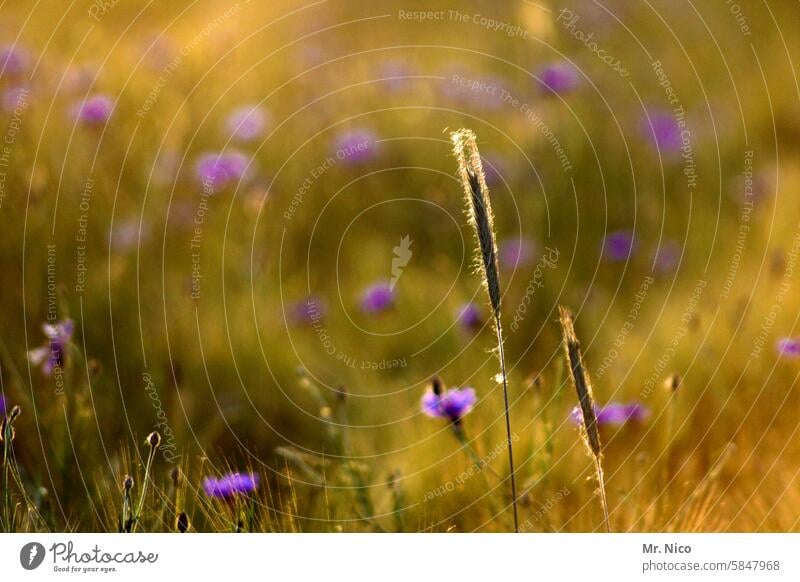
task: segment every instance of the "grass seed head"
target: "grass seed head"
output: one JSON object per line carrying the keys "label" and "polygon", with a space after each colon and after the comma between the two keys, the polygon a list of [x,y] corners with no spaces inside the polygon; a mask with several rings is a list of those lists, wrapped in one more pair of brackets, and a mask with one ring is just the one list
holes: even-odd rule
{"label": "grass seed head", "polygon": [[665,383],[666,387],[673,393],[677,392],[682,382],[682,378],[680,374],[676,372],[669,377]]}
{"label": "grass seed head", "polygon": [[572,313],[565,307],[559,306],[560,321],[564,338],[565,352],[578,397],[583,420],[583,435],[587,445],[595,457],[601,457],[601,446],[591,385],[583,365],[579,342],[575,333]]}
{"label": "grass seed head", "polygon": [[476,261],[483,276],[482,279],[489,295],[490,303],[496,319],[499,318],[501,301],[497,255],[497,246],[494,229],[494,220],[484,173],[475,135],[471,130],[462,129],[450,134],[458,164],[458,174],[464,190],[469,220],[474,229],[479,249]]}

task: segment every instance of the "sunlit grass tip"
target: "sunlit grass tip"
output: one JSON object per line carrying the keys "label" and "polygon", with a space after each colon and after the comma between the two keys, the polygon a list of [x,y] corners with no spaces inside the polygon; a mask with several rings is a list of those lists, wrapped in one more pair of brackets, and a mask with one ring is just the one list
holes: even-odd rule
{"label": "sunlit grass tip", "polygon": [[494,219],[482,164],[474,133],[467,129],[461,129],[451,134],[451,139],[458,164],[458,174],[464,188],[467,204],[467,216],[474,229],[479,247],[479,252],[476,262],[487,290],[495,317],[499,318],[501,301],[497,259],[497,246],[494,228]]}
{"label": "sunlit grass tip", "polygon": [[599,495],[603,510],[605,527],[607,531],[611,531],[602,464],[602,450],[591,384],[583,362],[579,342],[574,329],[573,315],[569,309],[559,305],[559,314],[564,340],[566,356],[578,397],[582,419],[581,432],[584,441],[594,461]]}
{"label": "sunlit grass tip", "polygon": [[458,163],[458,175],[464,190],[469,220],[474,229],[478,245],[477,261],[478,269],[487,292],[492,310],[497,340],[497,352],[501,367],[501,379],[503,387],[504,407],[514,523],[515,532],[519,532],[515,469],[514,467],[507,378],[504,354],[503,337],[501,322],[501,300],[497,256],[497,246],[494,228],[494,219],[483,167],[474,132],[468,129],[461,129],[451,133],[454,154]]}

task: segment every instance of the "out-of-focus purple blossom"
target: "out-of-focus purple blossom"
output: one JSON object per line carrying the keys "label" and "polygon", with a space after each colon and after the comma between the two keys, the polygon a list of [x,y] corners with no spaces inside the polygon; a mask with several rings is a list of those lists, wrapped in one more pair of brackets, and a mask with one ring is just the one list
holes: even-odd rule
{"label": "out-of-focus purple blossom", "polygon": [[492,187],[501,183],[504,176],[509,175],[509,163],[505,157],[498,153],[491,152],[482,156],[484,164],[485,178],[488,186]]}
{"label": "out-of-focus purple blossom", "polygon": [[28,357],[31,364],[35,365],[40,365],[42,373],[46,376],[50,376],[54,372],[63,369],[66,361],[66,354],[74,329],[74,325],[72,320],[67,319],[55,324],[43,324],[42,329],[47,339],[47,345],[28,351]]}
{"label": "out-of-focus purple blossom", "polygon": [[73,109],[73,113],[75,120],[89,126],[100,126],[106,123],[109,119],[113,111],[114,104],[112,99],[106,95],[98,94],[90,97],[84,101],[74,104]]}
{"label": "out-of-focus purple blossom", "polygon": [[442,79],[440,89],[443,96],[449,100],[462,100],[466,94],[467,89],[461,85],[460,80],[470,77],[462,67],[456,67],[448,71],[441,74]]}
{"label": "out-of-focus purple blossom", "polygon": [[397,92],[407,88],[412,80],[408,78],[414,74],[407,62],[399,59],[391,59],[382,62],[379,66],[378,71],[378,75],[381,80],[380,86],[391,92]]}
{"label": "out-of-focus purple blossom", "polygon": [[634,248],[634,239],[632,233],[626,230],[619,230],[608,235],[605,240],[605,254],[608,260],[616,262],[625,261],[629,258]]}
{"label": "out-of-focus purple blossom", "polygon": [[771,194],[776,193],[776,186],[774,178],[774,168],[770,168],[757,172],[749,171],[739,175],[734,178],[730,192],[732,197],[738,204],[759,202],[765,199]]}
{"label": "out-of-focus purple blossom", "polygon": [[309,296],[302,300],[297,301],[290,306],[289,317],[292,324],[299,325],[305,325],[312,324],[322,319],[327,312],[327,306],[323,300],[314,296]]}
{"label": "out-of-focus purple blossom", "polygon": [[495,76],[488,76],[486,77],[473,80],[473,85],[468,90],[468,100],[475,105],[485,110],[496,110],[502,107],[504,91],[510,93],[508,89],[508,83],[505,79]]}
{"label": "out-of-focus purple blossom", "polygon": [[386,310],[392,307],[394,303],[395,297],[394,291],[388,282],[378,282],[365,289],[361,298],[361,309],[366,313],[378,313]]}
{"label": "out-of-focus purple blossom", "polygon": [[2,96],[2,108],[4,112],[9,113],[18,112],[24,110],[27,106],[29,101],[30,91],[27,87],[14,86],[4,90]]}
{"label": "out-of-focus purple blossom", "polygon": [[358,165],[370,162],[377,156],[377,136],[373,131],[363,128],[357,128],[339,133],[336,137],[333,144],[336,158],[342,162],[351,165]]}
{"label": "out-of-focus purple blossom", "polygon": [[456,320],[461,328],[467,331],[473,331],[479,328],[483,323],[483,318],[479,306],[474,302],[468,302],[459,307],[456,312]]}
{"label": "out-of-focus purple blossom", "polygon": [[65,72],[61,90],[64,93],[85,93],[96,83],[98,72],[94,67],[87,65],[80,65],[72,67]]}
{"label": "out-of-focus purple blossom", "polygon": [[15,45],[8,45],[0,48],[0,76],[18,76],[22,74],[27,70],[30,60],[30,56],[27,50]]}
{"label": "out-of-focus purple blossom", "polygon": [[259,482],[259,476],[253,473],[247,474],[242,473],[230,473],[218,478],[212,476],[206,477],[203,481],[203,488],[206,495],[210,497],[227,500],[233,499],[236,496],[251,493],[257,489]]}
{"label": "out-of-focus purple blossom", "polygon": [[169,227],[176,227],[182,229],[193,229],[195,225],[194,221],[197,205],[191,203],[187,200],[177,200],[169,207],[168,221]]}
{"label": "out-of-focus purple blossom", "polygon": [[800,358],[800,338],[785,337],[780,339],[776,343],[776,348],[780,356],[788,358]]}
{"label": "out-of-focus purple blossom", "polygon": [[268,119],[267,113],[261,108],[255,105],[247,105],[239,107],[232,111],[226,120],[226,128],[232,136],[242,141],[251,141],[261,136],[267,127]]}
{"label": "out-of-focus purple blossom", "polygon": [[202,183],[204,188],[208,188],[212,193],[223,189],[234,182],[242,180],[245,176],[248,165],[248,157],[241,152],[235,150],[221,153],[207,153],[200,156],[195,165],[195,173],[198,180]]}
{"label": "out-of-focus purple blossom", "polygon": [[614,425],[618,426],[630,421],[633,422],[643,422],[649,414],[649,409],[638,403],[620,404],[612,403],[601,407],[596,416],[598,423],[602,425]]}
{"label": "out-of-focus purple blossom", "polygon": [[546,67],[539,72],[539,77],[542,83],[552,92],[563,95],[572,91],[578,86],[578,75],[575,69],[567,63],[555,63]]}
{"label": "out-of-focus purple blossom", "polygon": [[169,37],[162,33],[145,38],[142,44],[142,49],[144,53],[144,61],[148,66],[154,70],[160,70],[169,65],[171,61],[175,60],[178,50],[177,44]]}
{"label": "out-of-focus purple blossom", "polygon": [[498,258],[500,265],[506,268],[511,269],[528,265],[532,263],[535,258],[537,249],[535,243],[526,238],[514,238],[502,240],[499,244]]}
{"label": "out-of-focus purple blossom", "polygon": [[445,418],[457,424],[467,414],[472,410],[477,399],[474,389],[469,387],[447,389],[442,394],[437,394],[432,390],[429,389],[422,398],[421,403],[421,409],[426,415],[436,418]]}
{"label": "out-of-focus purple blossom", "polygon": [[134,218],[125,219],[114,225],[111,235],[111,245],[114,250],[119,251],[125,251],[135,247],[141,242],[145,241],[149,238],[150,232],[146,225],[142,224],[140,229],[140,223],[139,218]]}
{"label": "out-of-focus purple blossom", "polygon": [[679,151],[682,145],[681,130],[673,114],[665,111],[649,112],[642,123],[643,131],[646,136],[650,137],[659,150],[669,153]]}
{"label": "out-of-focus purple blossom", "polygon": [[[641,423],[648,417],[650,413],[649,409],[638,403],[634,402],[628,404],[618,403],[610,403],[604,406],[593,405],[598,425],[619,426],[628,422]],[[581,408],[577,407],[572,410],[570,415],[573,422],[579,425],[583,423],[583,417]]]}
{"label": "out-of-focus purple blossom", "polygon": [[443,75],[441,90],[444,97],[451,101],[457,101],[461,103],[470,104],[484,110],[493,111],[503,106],[503,91],[509,92],[507,80],[498,76],[486,75],[462,67],[458,67]]}
{"label": "out-of-focus purple blossom", "polygon": [[296,54],[296,62],[301,70],[312,68],[322,64],[328,57],[328,54],[324,48],[319,44],[304,42],[298,48]]}
{"label": "out-of-focus purple blossom", "polygon": [[682,249],[679,243],[673,240],[667,240],[658,248],[654,252],[654,261],[656,270],[663,273],[671,272],[676,268],[680,259]]}
{"label": "out-of-focus purple blossom", "polygon": [[161,185],[171,184],[177,177],[182,160],[182,155],[173,149],[170,148],[160,151],[158,156],[153,165],[152,172],[152,179],[154,183]]}
{"label": "out-of-focus purple blossom", "polygon": [[0,394],[0,416],[6,415],[5,414],[7,408],[7,405],[6,400],[4,395]]}

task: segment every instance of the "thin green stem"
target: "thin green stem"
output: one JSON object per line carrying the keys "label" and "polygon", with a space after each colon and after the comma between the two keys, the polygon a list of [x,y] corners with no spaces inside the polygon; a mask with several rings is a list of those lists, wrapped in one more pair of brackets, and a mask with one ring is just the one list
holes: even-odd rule
{"label": "thin green stem", "polygon": [[500,321],[499,314],[495,313],[495,323],[498,345],[498,356],[500,361],[503,386],[504,405],[507,440],[512,498],[512,504],[514,519],[514,528],[516,533],[519,533],[519,527],[516,484],[515,471],[513,457],[512,435],[511,428],[506,369],[504,353],[502,328]]}
{"label": "thin green stem", "polygon": [[502,480],[502,476],[497,473],[493,468],[482,459],[474,448],[469,443],[466,435],[463,429],[460,425],[452,424],[453,433],[467,455],[473,463],[475,465],[482,471],[484,467],[498,479]]}
{"label": "thin green stem", "polygon": [[595,462],[600,498],[603,511],[605,528],[607,533],[611,533],[611,529],[604,480],[604,475],[601,463],[601,460],[599,456],[594,456]]}
{"label": "thin green stem", "polygon": [[137,527],[142,513],[147,491],[149,476],[151,465],[156,453],[156,447],[151,447],[146,465],[143,484],[142,485],[142,491],[137,509],[133,521],[133,525],[131,529],[131,533],[135,533]]}
{"label": "thin green stem", "polygon": [[9,519],[10,511],[10,500],[9,481],[8,476],[9,472],[8,453],[8,440],[4,434],[3,436],[3,462],[4,484],[4,520],[6,524],[4,528],[5,532],[11,532],[11,523]]}

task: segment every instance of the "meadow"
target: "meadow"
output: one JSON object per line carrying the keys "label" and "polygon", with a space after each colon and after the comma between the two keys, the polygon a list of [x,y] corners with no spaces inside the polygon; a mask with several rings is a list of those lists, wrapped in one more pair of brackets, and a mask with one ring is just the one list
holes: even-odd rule
{"label": "meadow", "polygon": [[0,5],[0,405],[3,466],[0,532],[457,532],[800,531],[800,416],[798,295],[800,104],[796,2],[539,1],[239,1],[151,2],[41,0]]}

